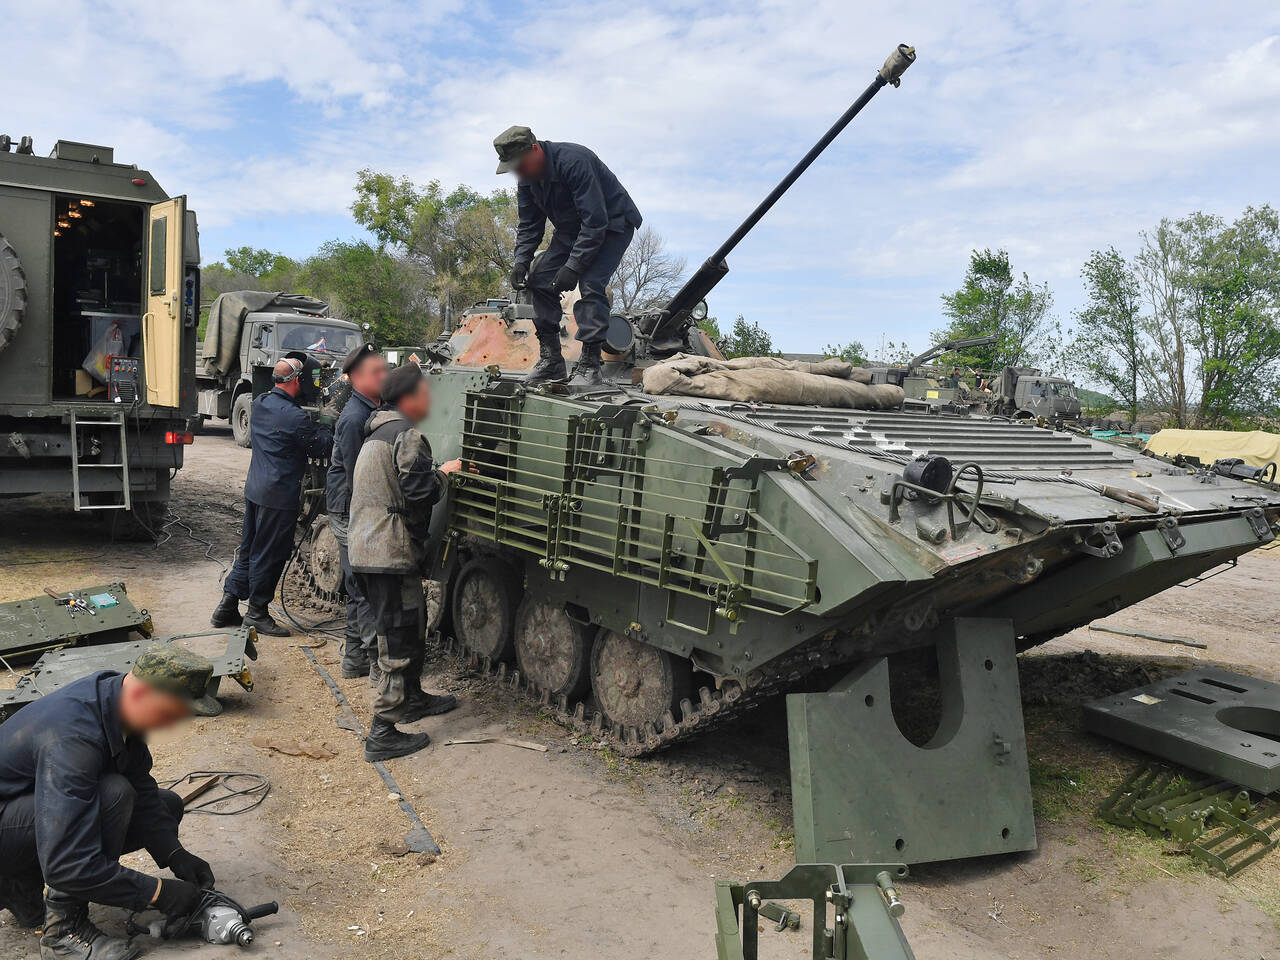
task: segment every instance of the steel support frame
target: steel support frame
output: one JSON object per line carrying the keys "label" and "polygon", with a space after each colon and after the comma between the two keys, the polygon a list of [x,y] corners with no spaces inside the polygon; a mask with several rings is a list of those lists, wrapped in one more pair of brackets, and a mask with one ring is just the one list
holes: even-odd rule
{"label": "steel support frame", "polygon": [[958,618],[940,626],[936,643],[941,684],[941,723],[925,746],[916,746],[901,733],[891,712],[888,659],[876,658],[862,663],[826,693],[792,694],[787,699],[797,860],[802,863],[898,861],[915,864],[1035,849],[1036,841],[1013,627],[1008,619]]}

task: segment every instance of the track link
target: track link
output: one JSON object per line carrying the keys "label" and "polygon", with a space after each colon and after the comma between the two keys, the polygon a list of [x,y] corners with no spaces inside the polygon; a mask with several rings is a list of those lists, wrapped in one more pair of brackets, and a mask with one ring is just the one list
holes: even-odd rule
{"label": "track link", "polygon": [[439,638],[445,651],[461,659],[468,671],[495,679],[504,692],[552,711],[557,722],[576,732],[605,739],[618,754],[632,758],[652,754],[744,714],[768,698],[792,688],[802,678],[840,661],[840,645],[835,639],[819,638],[741,677],[726,678],[715,687],[701,686],[695,698],[681,701],[679,718],[668,711],[660,724],[648,723],[642,727],[613,725],[588,701],[569,702],[565,696],[553,696],[506,663],[495,663],[469,649],[452,637]]}

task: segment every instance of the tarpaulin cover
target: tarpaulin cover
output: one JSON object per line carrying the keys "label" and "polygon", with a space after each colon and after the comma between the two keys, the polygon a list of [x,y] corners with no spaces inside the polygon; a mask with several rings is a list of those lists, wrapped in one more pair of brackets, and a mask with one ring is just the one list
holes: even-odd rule
{"label": "tarpaulin cover", "polygon": [[329,305],[324,301],[303,295],[278,292],[250,291],[236,291],[222,294],[217,297],[211,307],[200,357],[199,372],[202,376],[219,378],[231,375],[237,371],[239,363],[240,338],[245,318],[250,313],[264,311],[271,307],[280,312],[299,312],[325,316]]}
{"label": "tarpaulin cover", "polygon": [[1147,450],[1161,456],[1172,457],[1179,454],[1198,458],[1205,467],[1220,459],[1239,458],[1250,466],[1261,467],[1271,462],[1280,462],[1280,435],[1262,431],[1240,431],[1165,429],[1153,434],[1147,444]]}
{"label": "tarpaulin cover", "polygon": [[835,358],[817,362],[791,361],[773,357],[744,357],[727,360],[684,354],[678,354],[644,370],[642,384],[646,393],[657,395],[676,394],[746,402],[790,404],[867,409],[884,409],[901,405],[904,398],[903,389],[893,384],[871,384],[870,372]]}

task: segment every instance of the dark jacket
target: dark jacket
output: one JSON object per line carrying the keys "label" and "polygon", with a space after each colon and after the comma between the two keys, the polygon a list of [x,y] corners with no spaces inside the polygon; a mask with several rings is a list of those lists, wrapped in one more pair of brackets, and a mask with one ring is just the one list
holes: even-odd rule
{"label": "dark jacket", "polygon": [[539,141],[548,158],[544,179],[519,183],[517,191],[519,219],[514,257],[517,263],[529,264],[544,235],[545,224],[549,220],[557,233],[569,237],[577,236],[565,265],[579,272],[595,258],[607,232],[640,227],[643,218],[626,190],[606,165],[589,149],[579,144]]}
{"label": "dark jacket", "polygon": [[350,507],[348,554],[351,570],[367,573],[404,574],[419,572],[424,566],[432,509],[448,489],[446,477],[433,465],[431,448],[423,435],[396,409],[380,409],[367,421],[366,438],[356,462]]}
{"label": "dark jacket", "polygon": [[160,866],[167,865],[170,855],[179,848],[178,825],[159,796],[156,781],[151,777],[152,757],[144,739],[125,736],[120,726],[118,704],[124,675],[106,670],[82,678],[26,706],[0,726],[0,804],[34,792],[36,846],[45,881],[50,887],[86,900],[138,910],[144,910],[156,891],[157,879],[131,869],[104,855],[101,846],[98,803],[99,780],[109,773],[123,774],[135,790],[133,829],[145,831],[145,848]]}
{"label": "dark jacket", "polygon": [[252,456],[245,484],[245,499],[258,505],[278,509],[297,510],[300,504],[301,488],[307,457],[327,457],[332,440],[332,429],[314,422],[294,398],[276,386],[253,401],[251,417],[251,434]]}
{"label": "dark jacket", "polygon": [[329,467],[326,478],[326,510],[330,515],[345,518],[349,515],[352,483],[356,461],[365,437],[365,425],[378,405],[353,389],[334,427],[333,445]]}

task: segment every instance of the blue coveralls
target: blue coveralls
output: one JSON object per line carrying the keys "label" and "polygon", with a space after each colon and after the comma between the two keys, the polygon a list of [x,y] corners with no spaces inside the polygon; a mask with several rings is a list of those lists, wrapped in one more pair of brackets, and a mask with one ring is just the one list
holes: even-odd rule
{"label": "blue coveralls", "polygon": [[339,543],[339,556],[347,596],[345,638],[343,653],[343,666],[352,669],[359,668],[377,643],[373,612],[358,580],[351,571],[347,543],[352,483],[357,458],[365,437],[365,425],[377,406],[373,401],[353,390],[334,427],[333,448],[326,480],[326,507],[335,536]]}
{"label": "blue coveralls", "polygon": [[157,879],[119,864],[121,854],[145,848],[159,867],[167,866],[170,856],[179,849],[178,828],[184,805],[176,793],[159,788],[151,774],[152,758],[144,739],[125,735],[120,723],[118,703],[124,674],[105,670],[73,682],[23,708],[0,727],[0,877],[37,888],[42,880],[60,893],[79,899],[142,911],[156,892]]}
{"label": "blue coveralls", "polygon": [[291,395],[277,387],[253,400],[251,419],[252,457],[245,484],[245,511],[241,541],[234,563],[223,584],[224,591],[255,606],[266,606],[273,598],[280,577],[294,546],[293,534],[298,519],[302,482],[308,457],[326,457],[333,437],[331,428],[314,422]]}
{"label": "blue coveralls", "polygon": [[519,217],[514,262],[530,265],[549,220],[554,229],[553,238],[526,280],[535,311],[535,326],[540,336],[558,336],[562,312],[560,294],[551,287],[559,268],[566,265],[580,273],[580,299],[574,306],[578,339],[585,343],[603,343],[608,329],[609,309],[606,288],[642,220],[641,214],[613,172],[588,148],[574,143],[539,141],[548,159],[543,179],[520,182],[517,191]]}

